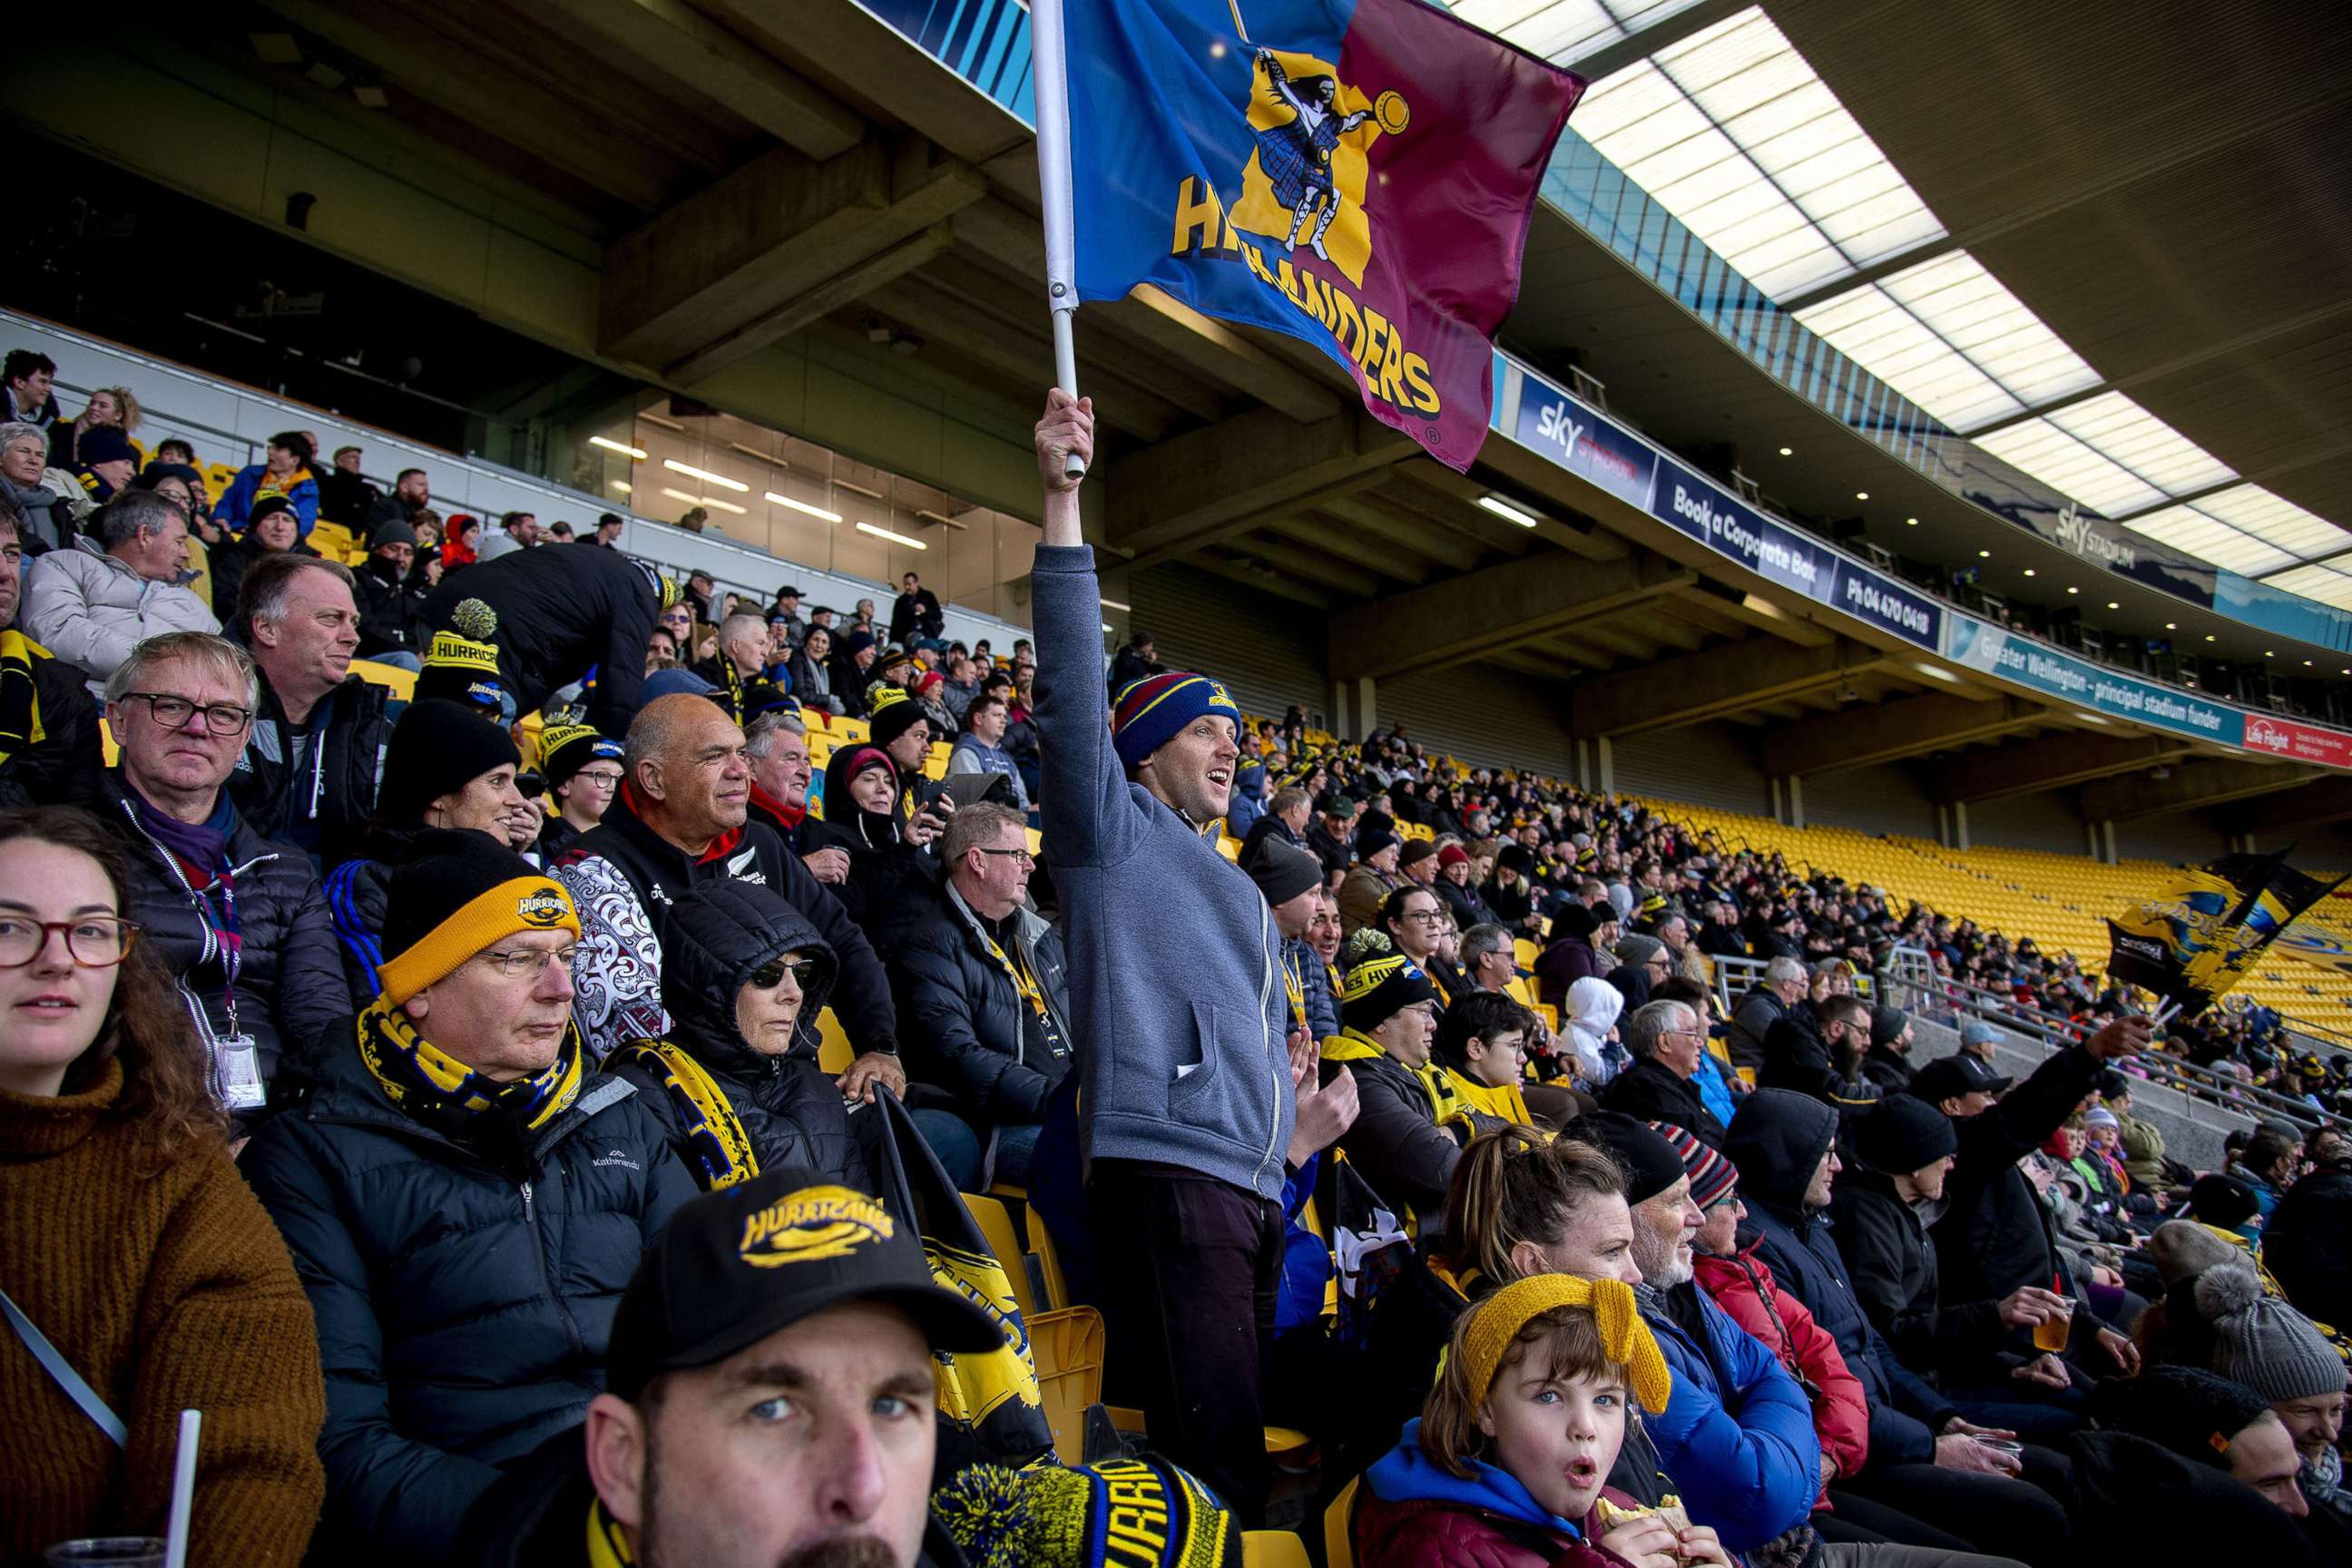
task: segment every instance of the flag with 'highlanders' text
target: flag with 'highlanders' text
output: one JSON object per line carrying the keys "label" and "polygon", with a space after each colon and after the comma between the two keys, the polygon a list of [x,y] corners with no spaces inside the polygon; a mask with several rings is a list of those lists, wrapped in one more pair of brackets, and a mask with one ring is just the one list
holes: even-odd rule
{"label": "flag with 'highlanders' text", "polygon": [[1459,471],[1470,467],[1488,429],[1492,399],[1492,335],[1517,296],[1523,247],[1539,176],[1585,82],[1417,0],[1065,0],[1077,296],[1113,300],[1147,282],[1207,314],[1285,332],[1313,343],[1349,370],[1369,411]]}

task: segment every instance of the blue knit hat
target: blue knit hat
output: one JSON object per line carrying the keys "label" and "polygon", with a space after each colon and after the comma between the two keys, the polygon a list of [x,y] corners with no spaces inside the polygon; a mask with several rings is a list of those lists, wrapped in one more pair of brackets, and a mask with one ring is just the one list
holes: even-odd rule
{"label": "blue knit hat", "polygon": [[1114,747],[1129,772],[1197,718],[1213,713],[1224,715],[1239,730],[1242,714],[1223,685],[1196,672],[1168,672],[1132,682],[1120,691],[1113,708]]}

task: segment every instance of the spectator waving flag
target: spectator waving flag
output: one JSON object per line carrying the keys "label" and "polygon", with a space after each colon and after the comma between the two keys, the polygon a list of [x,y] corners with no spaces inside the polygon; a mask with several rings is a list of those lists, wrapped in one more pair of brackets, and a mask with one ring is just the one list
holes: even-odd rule
{"label": "spectator waving flag", "polygon": [[2193,1018],[2237,984],[2301,913],[2334,889],[2343,879],[2324,882],[2294,870],[2285,863],[2290,848],[2265,855],[2233,853],[2171,876],[2151,898],[2109,922],[2112,941],[2109,977],[2149,989],[2179,1009]]}
{"label": "spectator waving flag", "polygon": [[1474,461],[1488,427],[1493,393],[1491,336],[1517,298],[1524,241],[1539,176],[1584,82],[1417,0],[1035,0],[1039,145],[1051,289],[1064,387],[1072,391],[1066,315],[1081,300],[1116,300],[1148,282],[1209,315],[1282,331],[1313,343],[1349,370],[1370,412],[1458,470]]}

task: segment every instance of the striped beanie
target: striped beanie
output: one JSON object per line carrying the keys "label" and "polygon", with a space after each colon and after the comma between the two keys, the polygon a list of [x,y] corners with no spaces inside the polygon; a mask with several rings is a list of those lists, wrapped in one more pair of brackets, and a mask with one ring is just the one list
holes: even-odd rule
{"label": "striped beanie", "polygon": [[1112,723],[1115,749],[1129,773],[1196,719],[1210,713],[1223,714],[1239,730],[1242,713],[1223,684],[1195,672],[1169,672],[1131,682],[1119,692],[1113,706]]}
{"label": "striped beanie", "polygon": [[1736,1193],[1738,1172],[1732,1163],[1715,1150],[1701,1142],[1691,1131],[1672,1123],[1652,1121],[1648,1125],[1661,1136],[1678,1157],[1690,1180],[1692,1199],[1702,1210]]}
{"label": "striped beanie", "polygon": [[932,1516],[956,1542],[972,1568],[1243,1568],[1244,1557],[1236,1518],[1204,1483],[1154,1455],[1065,1468],[1049,1464],[1019,1470],[995,1464],[968,1465],[931,1496]]}

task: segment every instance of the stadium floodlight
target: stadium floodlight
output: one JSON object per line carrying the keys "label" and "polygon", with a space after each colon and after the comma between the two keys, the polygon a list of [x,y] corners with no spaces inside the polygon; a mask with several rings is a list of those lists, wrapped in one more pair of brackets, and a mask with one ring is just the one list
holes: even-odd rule
{"label": "stadium floodlight", "polygon": [[664,467],[672,471],[740,493],[748,493],[750,487],[747,483],[679,462],[675,459],[665,458]]}
{"label": "stadium floodlight", "polygon": [[772,491],[763,492],[765,500],[772,503],[782,506],[830,523],[836,524],[844,520],[841,514]]}
{"label": "stadium floodlight", "polygon": [[1530,529],[1536,528],[1542,520],[1538,516],[1496,495],[1489,493],[1479,497],[1477,506],[1520,526]]}
{"label": "stadium floodlight", "polygon": [[660,493],[664,496],[695,505],[739,515],[747,515],[746,508],[719,499],[686,492],[675,489],[664,488]]}
{"label": "stadium floodlight", "polygon": [[865,521],[859,521],[855,525],[857,531],[886,541],[923,552],[929,548],[926,542]]}
{"label": "stadium floodlight", "polygon": [[648,455],[646,450],[600,436],[593,436],[588,438],[588,444],[628,458],[635,461],[642,462],[647,459]]}

